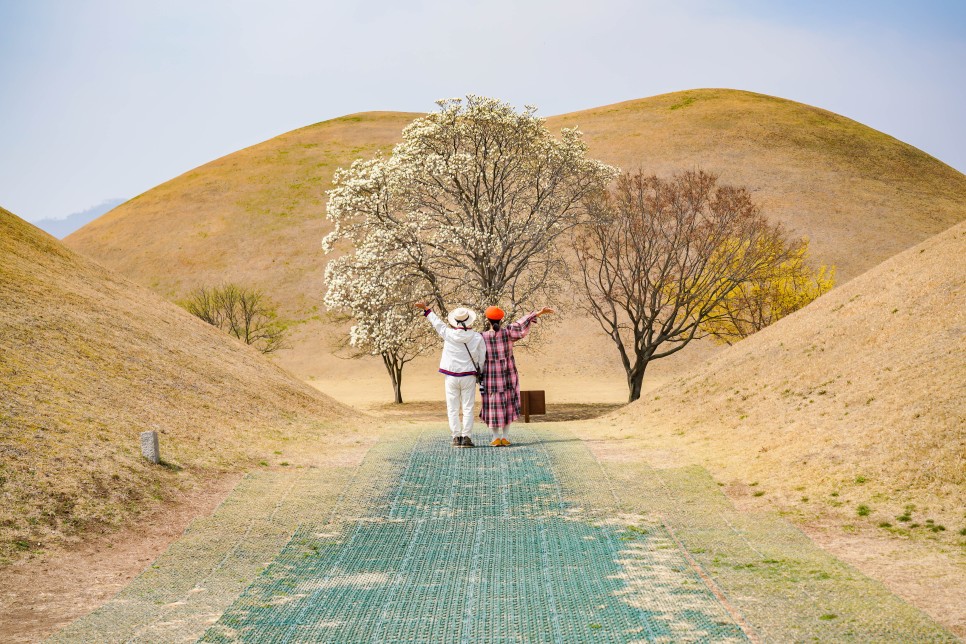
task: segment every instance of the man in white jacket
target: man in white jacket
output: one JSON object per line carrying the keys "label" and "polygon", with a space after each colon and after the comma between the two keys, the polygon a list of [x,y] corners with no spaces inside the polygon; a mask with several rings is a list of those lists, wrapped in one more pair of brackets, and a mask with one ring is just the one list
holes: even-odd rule
{"label": "man in white jacket", "polygon": [[[413,305],[421,309],[444,342],[439,372],[444,374],[448,415],[453,447],[474,447],[471,437],[474,420],[475,394],[477,383],[477,374],[484,364],[486,349],[485,343],[481,334],[470,329],[477,318],[475,312],[463,307],[454,309],[447,317],[449,324],[444,323],[424,302],[418,302]],[[463,416],[460,422],[460,410]]]}

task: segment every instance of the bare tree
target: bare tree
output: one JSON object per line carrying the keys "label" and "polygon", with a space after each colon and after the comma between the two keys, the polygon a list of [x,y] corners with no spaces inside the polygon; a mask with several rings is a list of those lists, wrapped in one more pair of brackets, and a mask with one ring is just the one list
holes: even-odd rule
{"label": "bare tree", "polygon": [[277,319],[276,307],[270,303],[262,292],[255,289],[239,289],[236,310],[238,314],[237,321],[230,332],[247,344],[255,346],[264,353],[272,353],[283,348],[284,327]]}
{"label": "bare tree", "polygon": [[178,303],[187,311],[211,325],[222,329],[225,321],[223,310],[220,304],[220,298],[215,288],[204,286],[196,288],[185,300]]}
{"label": "bare tree", "polygon": [[285,326],[277,319],[276,308],[259,289],[241,287],[234,284],[225,284],[217,287],[201,286],[191,292],[187,298],[180,303],[188,312],[217,327],[266,354],[274,352],[284,347]]}
{"label": "bare tree", "polygon": [[736,288],[768,266],[785,261],[789,250],[775,247],[774,240],[782,237],[779,228],[768,223],[745,189],[717,184],[717,176],[699,171],[684,172],[668,180],[640,173],[620,175],[613,190],[599,192],[585,202],[588,220],[574,230],[573,239],[577,267],[572,274],[584,308],[597,320],[616,345],[626,373],[630,402],[639,398],[647,365],[653,360],[669,356],[684,348],[692,340],[707,334],[702,324],[715,315],[721,302]]}

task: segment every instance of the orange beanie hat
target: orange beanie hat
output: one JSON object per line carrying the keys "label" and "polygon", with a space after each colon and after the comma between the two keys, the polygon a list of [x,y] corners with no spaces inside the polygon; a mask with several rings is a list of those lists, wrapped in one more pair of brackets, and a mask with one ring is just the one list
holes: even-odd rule
{"label": "orange beanie hat", "polygon": [[503,319],[506,313],[500,308],[495,306],[490,306],[484,312],[485,316],[488,320],[499,321]]}

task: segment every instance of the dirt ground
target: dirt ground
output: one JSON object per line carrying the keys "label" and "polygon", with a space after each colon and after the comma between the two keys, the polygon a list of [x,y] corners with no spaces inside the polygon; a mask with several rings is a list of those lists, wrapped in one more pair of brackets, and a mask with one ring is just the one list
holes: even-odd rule
{"label": "dirt ground", "polygon": [[0,570],[0,640],[10,644],[21,642],[36,642],[55,632],[73,620],[94,610],[116,594],[182,535],[186,527],[196,518],[210,514],[234,488],[242,475],[235,473],[213,479],[213,484],[207,489],[194,491],[140,519],[137,526],[118,532],[97,535],[72,548],[45,551],[21,560]]}
{"label": "dirt ground", "polygon": [[814,522],[799,526],[814,542],[839,559],[848,563],[866,575],[879,581],[894,593],[932,617],[962,639],[966,640],[966,569],[961,557],[907,539],[886,538],[863,531],[853,534],[844,533],[839,525]]}
{"label": "dirt ground", "polygon": [[[30,555],[0,570],[0,642],[7,644],[40,641],[74,620],[96,609],[110,599],[178,539],[193,520],[210,515],[229,494],[243,476],[243,471],[210,476],[210,485],[204,489],[192,489],[139,517],[135,525],[121,531],[89,535],[75,547],[53,548]],[[291,444],[276,453],[278,459],[287,459],[292,467],[358,466],[377,437],[358,433],[352,428],[320,445]]]}
{"label": "dirt ground", "polygon": [[[533,423],[560,422],[593,419],[620,408],[622,405],[615,403],[560,403],[548,406],[546,415],[533,415],[529,420]],[[401,405],[387,403],[375,406],[373,410],[387,418],[411,420],[415,422],[436,421],[446,422],[446,406],[444,401],[418,401]],[[476,431],[485,431],[485,427],[475,426]]]}

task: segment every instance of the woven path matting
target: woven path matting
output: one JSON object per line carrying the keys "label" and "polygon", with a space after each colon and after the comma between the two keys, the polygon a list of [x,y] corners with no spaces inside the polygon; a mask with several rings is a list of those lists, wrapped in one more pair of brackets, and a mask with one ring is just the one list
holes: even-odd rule
{"label": "woven path matting", "polygon": [[360,642],[636,642],[841,641],[953,641],[952,636],[879,585],[831,558],[779,517],[740,515],[701,468],[672,471],[600,463],[566,428],[515,428],[511,448],[453,449],[441,427],[394,430],[369,451],[361,467],[259,473],[247,477],[213,515],[193,523],[183,538],[110,603],[55,635],[55,641]]}
{"label": "woven path matting", "polygon": [[511,448],[452,449],[441,432],[425,433],[415,439],[406,464],[391,492],[376,499],[345,499],[338,526],[304,524],[274,562],[204,636],[203,641],[302,642],[512,642],[743,641],[747,639],[727,611],[690,566],[667,534],[652,525],[610,524],[568,502],[554,474],[549,455],[531,430],[516,431],[517,445]]}

